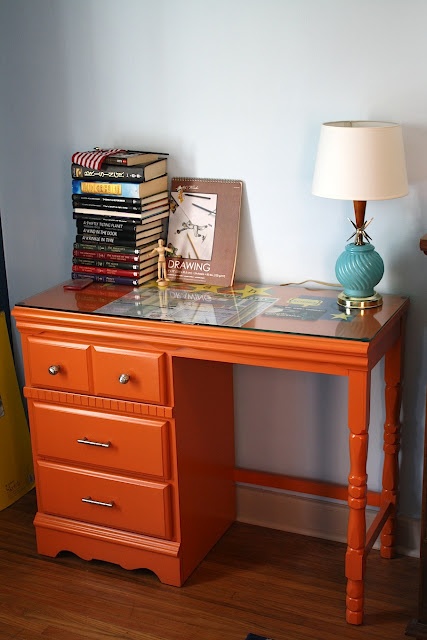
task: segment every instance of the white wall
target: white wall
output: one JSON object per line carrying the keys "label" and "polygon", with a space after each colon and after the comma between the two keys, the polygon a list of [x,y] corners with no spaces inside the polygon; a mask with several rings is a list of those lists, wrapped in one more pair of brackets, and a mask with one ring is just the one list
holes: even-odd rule
{"label": "white wall", "polygon": [[[243,179],[245,186],[236,279],[269,283],[299,282],[308,279],[335,282],[334,263],[351,231],[352,204],[312,197],[311,180],[321,122],[338,119],[376,119],[397,121],[403,125],[411,194],[403,199],[368,204],[368,214],[376,219],[370,227],[375,246],[384,259],[387,271],[377,290],[411,295],[404,389],[400,511],[416,518],[420,510],[425,386],[427,373],[425,335],[427,257],[418,250],[419,237],[427,231],[427,85],[425,81],[427,3],[422,0],[109,0],[1,0],[0,5],[0,201],[11,304],[69,277],[74,229],[71,208],[70,158],[73,151],[98,146],[144,147],[170,152],[169,175]],[[240,465],[346,483],[348,468],[346,410],[347,381],[324,376],[236,367],[237,456]],[[371,446],[368,469],[370,488],[379,490],[382,428],[384,420],[380,362],[373,375],[374,394],[382,398],[371,414]]]}

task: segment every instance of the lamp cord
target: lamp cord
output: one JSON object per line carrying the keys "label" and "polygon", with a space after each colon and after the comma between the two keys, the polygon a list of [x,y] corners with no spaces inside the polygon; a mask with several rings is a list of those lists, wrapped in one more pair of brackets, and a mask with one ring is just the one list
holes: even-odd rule
{"label": "lamp cord", "polygon": [[[278,286],[285,286],[304,285],[307,283],[313,283],[319,285],[321,285],[326,287],[339,288],[343,288],[341,287],[343,286],[338,283],[331,283],[315,280],[313,280],[309,279],[301,282],[293,282],[283,283]],[[310,289],[315,289],[318,287],[311,287],[307,286],[303,288]]]}

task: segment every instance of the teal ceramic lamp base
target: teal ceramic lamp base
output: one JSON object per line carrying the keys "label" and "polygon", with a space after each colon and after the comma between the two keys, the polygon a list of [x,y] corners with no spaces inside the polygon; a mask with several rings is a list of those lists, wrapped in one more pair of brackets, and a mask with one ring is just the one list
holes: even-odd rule
{"label": "teal ceramic lamp base", "polygon": [[340,255],[336,263],[335,270],[336,276],[344,290],[338,297],[338,304],[343,307],[350,309],[363,309],[381,306],[382,302],[382,296],[375,292],[374,288],[380,281],[384,272],[384,264],[380,255],[375,251],[375,247],[371,244],[350,244],[346,245],[344,252]]}

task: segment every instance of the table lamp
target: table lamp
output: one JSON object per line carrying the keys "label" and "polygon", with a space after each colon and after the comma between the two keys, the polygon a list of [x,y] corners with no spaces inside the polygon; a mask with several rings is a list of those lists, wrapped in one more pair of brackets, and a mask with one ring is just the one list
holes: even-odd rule
{"label": "table lamp", "polygon": [[366,230],[371,221],[365,221],[366,201],[371,200],[383,200],[401,197],[408,193],[408,189],[402,130],[400,125],[390,122],[360,121],[337,121],[322,124],[312,188],[313,194],[323,197],[335,199],[352,200],[354,204],[355,222],[351,221],[355,231],[348,240],[354,239],[352,243],[346,245],[344,252],[338,257],[335,268],[336,277],[345,290],[338,295],[338,304],[343,307],[361,309],[380,306],[382,302],[381,295],[375,292],[374,288],[380,281],[384,272],[384,264],[382,258],[376,251]]}

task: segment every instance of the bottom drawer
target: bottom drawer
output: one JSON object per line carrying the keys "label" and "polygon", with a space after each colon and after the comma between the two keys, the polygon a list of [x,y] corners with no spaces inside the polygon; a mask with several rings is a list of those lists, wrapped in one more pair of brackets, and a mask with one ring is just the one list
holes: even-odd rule
{"label": "bottom drawer", "polygon": [[37,465],[37,476],[39,501],[38,508],[43,512],[87,522],[162,538],[172,538],[171,496],[169,484],[146,482],[141,480],[65,466],[38,460]]}

